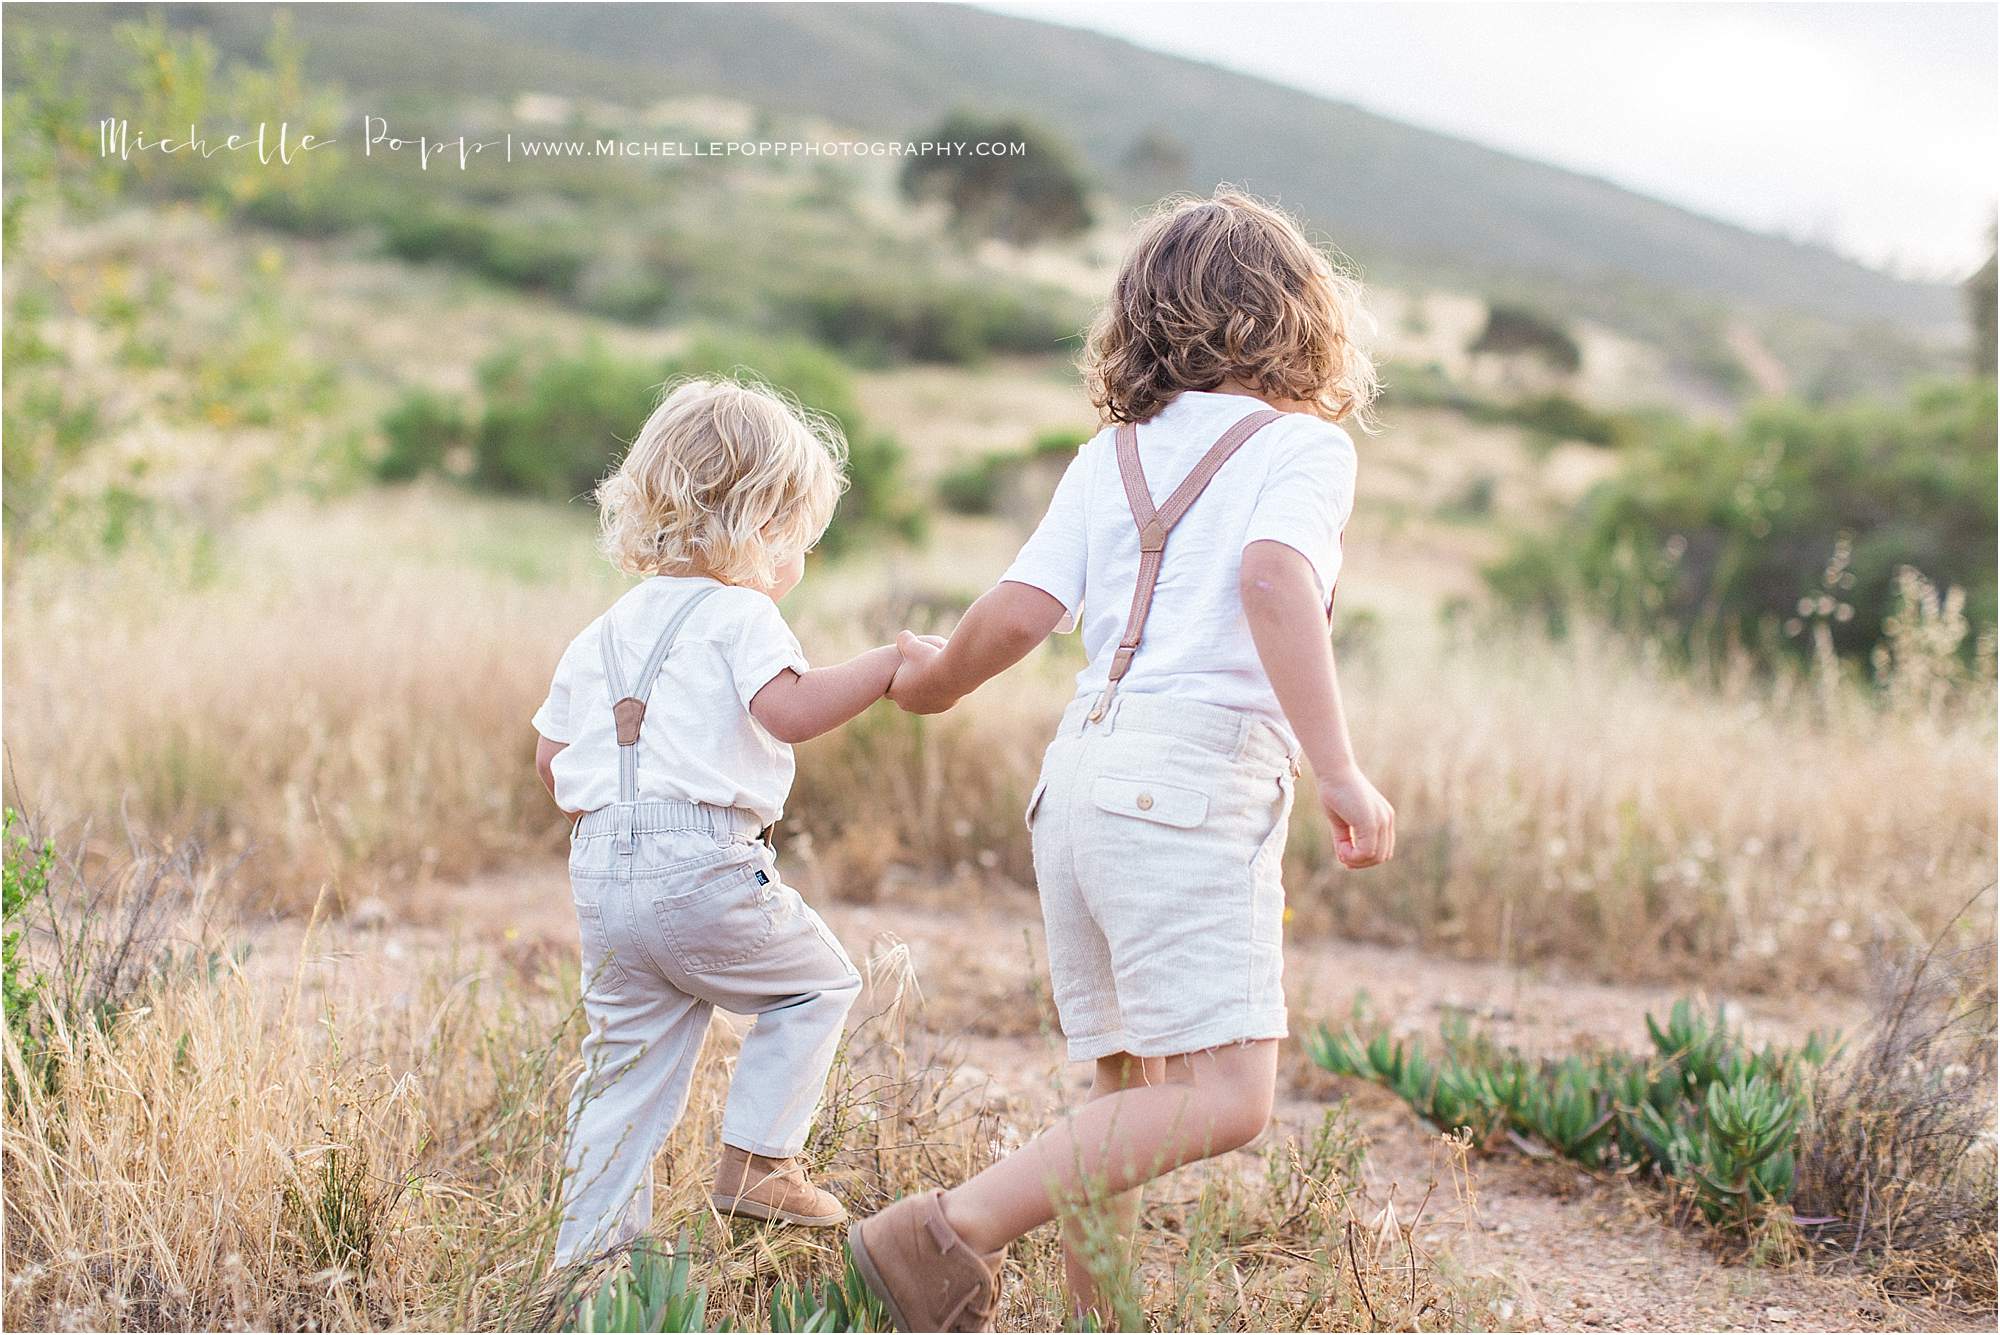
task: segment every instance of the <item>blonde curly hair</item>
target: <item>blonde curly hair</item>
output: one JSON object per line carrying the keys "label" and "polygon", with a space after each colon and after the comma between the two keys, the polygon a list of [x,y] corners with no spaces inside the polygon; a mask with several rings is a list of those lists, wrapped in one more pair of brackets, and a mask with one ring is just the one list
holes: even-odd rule
{"label": "blonde curly hair", "polygon": [[695,378],[669,385],[620,463],[596,489],[602,551],[624,573],[639,575],[706,575],[730,584],[769,584],[779,563],[809,549],[824,534],[845,484],[845,442],[837,425],[768,385],[745,378]]}
{"label": "blonde curly hair", "polygon": [[1304,400],[1329,422],[1354,416],[1364,426],[1378,387],[1375,368],[1354,338],[1365,319],[1358,280],[1309,241],[1296,222],[1275,207],[1225,186],[1207,200],[1185,195],[1170,199],[1142,225],[1118,274],[1112,295],[1090,328],[1080,365],[1091,400],[1108,423],[1144,422],[1183,390],[1211,390],[1234,379],[1270,398]]}

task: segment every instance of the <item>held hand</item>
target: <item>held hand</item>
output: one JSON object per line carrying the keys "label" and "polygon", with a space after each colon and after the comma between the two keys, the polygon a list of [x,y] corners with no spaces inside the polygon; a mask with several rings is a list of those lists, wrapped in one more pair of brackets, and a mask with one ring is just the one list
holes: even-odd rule
{"label": "held hand", "polygon": [[1335,835],[1337,857],[1344,867],[1355,871],[1389,861],[1395,846],[1395,812],[1389,803],[1359,769],[1351,768],[1342,773],[1318,778],[1318,797]]}
{"label": "held hand", "polygon": [[934,670],[946,642],[938,636],[920,636],[906,630],[899,634],[896,647],[903,658],[892,679],[887,693],[890,700],[908,712],[922,714],[943,712],[956,702],[956,698],[940,688]]}

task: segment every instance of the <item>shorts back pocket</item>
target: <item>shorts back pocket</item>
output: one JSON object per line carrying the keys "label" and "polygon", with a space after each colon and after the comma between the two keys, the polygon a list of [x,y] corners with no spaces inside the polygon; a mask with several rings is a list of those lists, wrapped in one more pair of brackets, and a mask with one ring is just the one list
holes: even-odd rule
{"label": "shorts back pocket", "polygon": [[1209,799],[1202,791],[1146,779],[1103,776],[1096,779],[1092,787],[1092,800],[1100,810],[1177,828],[1190,829],[1201,825],[1207,815]]}

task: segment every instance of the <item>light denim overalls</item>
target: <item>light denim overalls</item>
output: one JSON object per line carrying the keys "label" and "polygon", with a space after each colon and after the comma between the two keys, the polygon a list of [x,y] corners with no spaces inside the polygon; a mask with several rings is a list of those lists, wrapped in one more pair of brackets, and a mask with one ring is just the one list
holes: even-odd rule
{"label": "light denim overalls", "polygon": [[[814,911],[781,880],[755,814],[687,801],[638,801],[638,740],[650,694],[684,621],[715,588],[696,589],[669,620],[628,693],[608,613],[604,620],[604,667],[619,740],[619,802],[583,815],[572,833],[570,870],[581,941],[588,1035],[582,1045],[584,1069],[573,1089],[557,1265],[584,1260],[651,1228],[651,1161],[685,1111],[697,1060],[713,1009],[757,1016],[737,1060],[722,1126],[723,1142],[758,1155],[786,1158],[802,1151],[860,979],[846,953]],[[672,725],[664,710],[654,726]]]}

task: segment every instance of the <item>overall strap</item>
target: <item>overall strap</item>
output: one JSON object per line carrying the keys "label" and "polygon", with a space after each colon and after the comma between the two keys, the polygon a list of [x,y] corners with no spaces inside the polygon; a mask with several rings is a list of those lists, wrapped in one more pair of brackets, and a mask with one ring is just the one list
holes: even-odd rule
{"label": "overall strap", "polygon": [[616,727],[620,766],[619,802],[627,807],[637,801],[637,744],[652,688],[671,649],[686,620],[701,603],[718,591],[718,586],[709,585],[696,590],[674,612],[654,644],[637,679],[638,694],[631,693],[626,686],[612,622],[608,612],[602,620],[601,641],[605,676]]}
{"label": "overall strap", "polygon": [[1111,663],[1106,687],[1088,717],[1100,722],[1139,646],[1162,565],[1166,537],[1229,458],[1258,431],[1285,414],[1269,408],[1250,414],[1233,425],[1215,442],[1165,502],[1155,509],[1140,461],[1136,424],[1126,423],[1118,429],[1115,439],[1119,470],[1133,518],[1139,532],[1141,560],[1125,631]]}

